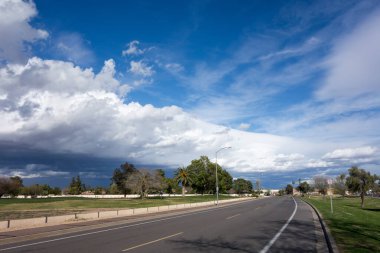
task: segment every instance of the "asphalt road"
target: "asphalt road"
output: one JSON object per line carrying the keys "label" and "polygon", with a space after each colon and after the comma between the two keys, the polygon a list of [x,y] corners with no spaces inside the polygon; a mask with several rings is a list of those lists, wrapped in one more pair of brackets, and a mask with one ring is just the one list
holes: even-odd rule
{"label": "asphalt road", "polygon": [[288,197],[273,197],[214,208],[210,208],[191,212],[152,217],[147,217],[127,223],[115,222],[110,225],[48,237],[42,236],[36,236],[41,238],[15,243],[4,244],[4,239],[0,240],[0,252],[36,252],[43,253],[52,252],[56,253],[71,252],[89,252],[93,253],[100,252],[152,252],[156,253],[163,252],[258,252],[262,253],[271,252],[328,252],[321,230],[317,223],[310,207],[301,201]]}

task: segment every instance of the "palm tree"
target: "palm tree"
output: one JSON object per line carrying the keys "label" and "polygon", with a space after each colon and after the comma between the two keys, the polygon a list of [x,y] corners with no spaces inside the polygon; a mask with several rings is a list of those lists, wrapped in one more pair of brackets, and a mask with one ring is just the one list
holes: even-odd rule
{"label": "palm tree", "polygon": [[181,183],[182,187],[182,194],[184,197],[185,193],[185,186],[188,186],[192,181],[191,175],[189,171],[189,170],[184,167],[179,167],[175,173],[175,181],[176,179],[177,183]]}

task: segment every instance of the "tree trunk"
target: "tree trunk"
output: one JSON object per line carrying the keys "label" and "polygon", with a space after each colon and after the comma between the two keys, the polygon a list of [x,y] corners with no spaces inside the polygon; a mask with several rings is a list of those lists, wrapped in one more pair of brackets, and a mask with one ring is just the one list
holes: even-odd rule
{"label": "tree trunk", "polygon": [[185,194],[185,190],[186,190],[184,186],[182,186],[182,196],[186,195]]}
{"label": "tree trunk", "polygon": [[365,195],[364,197],[364,192],[361,192],[360,196],[361,198],[361,208],[364,208],[364,199]]}

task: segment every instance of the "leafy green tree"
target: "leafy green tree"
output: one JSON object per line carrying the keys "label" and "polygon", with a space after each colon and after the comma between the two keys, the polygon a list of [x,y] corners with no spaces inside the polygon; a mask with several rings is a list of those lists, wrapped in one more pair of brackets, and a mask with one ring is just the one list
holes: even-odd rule
{"label": "leafy green tree", "polygon": [[177,183],[180,183],[182,188],[182,194],[184,197],[185,193],[185,187],[188,186],[189,186],[193,179],[192,179],[190,171],[184,167],[179,167],[175,173],[175,181],[176,179]]}
{"label": "leafy green tree", "polygon": [[201,194],[213,192],[215,187],[215,164],[211,163],[207,156],[201,156],[200,159],[196,159],[192,160],[190,165],[187,166],[187,169],[192,176],[192,179],[191,186],[196,192]]}
{"label": "leafy green tree", "polygon": [[375,182],[376,176],[372,176],[370,172],[366,171],[355,166],[353,166],[348,170],[349,174],[349,175],[346,180],[346,185],[350,192],[355,193],[359,193],[361,198],[361,206],[363,209],[364,205],[364,201],[367,190],[368,191],[373,187]]}
{"label": "leafy green tree", "polygon": [[233,188],[237,194],[244,194],[252,192],[253,186],[251,181],[240,178],[239,178],[233,181]]}
{"label": "leafy green tree", "polygon": [[[218,165],[218,173],[219,185],[219,189],[220,193],[226,193],[232,188],[233,184],[233,179],[232,177],[226,170],[222,169],[223,168],[219,166]],[[220,171],[219,168],[219,167],[220,167]]]}
{"label": "leafy green tree", "polygon": [[293,186],[290,184],[288,184],[285,189],[285,193],[289,195],[292,194],[293,194]]}
{"label": "leafy green tree", "polygon": [[116,184],[117,183],[112,183],[109,190],[110,194],[119,194],[120,193]]}
{"label": "leafy green tree", "polygon": [[84,190],[85,192],[85,187],[81,180],[79,174],[77,177],[73,177],[69,186],[69,192],[67,192],[71,195],[76,195],[81,194]]}
{"label": "leafy green tree", "polygon": [[119,166],[119,168],[114,169],[113,175],[111,179],[111,185],[115,184],[117,188],[118,193],[124,194],[124,196],[125,196],[131,192],[129,188],[126,186],[126,182],[128,179],[128,177],[138,170],[132,165],[134,164],[130,164],[127,162]]}
{"label": "leafy green tree", "polygon": [[171,194],[176,193],[181,191],[181,189],[178,184],[178,183],[175,178],[165,178],[166,186],[165,190],[164,191],[169,194]]}
{"label": "leafy green tree", "polygon": [[191,164],[187,168],[192,177],[191,187],[198,193],[202,194],[207,193],[216,193],[216,179],[215,170],[217,167],[219,192],[221,193],[225,193],[232,188],[233,184],[233,178],[226,170],[222,169],[222,167],[211,162],[207,156],[202,156],[198,159],[192,160]]}
{"label": "leafy green tree", "polygon": [[309,184],[305,181],[305,182],[300,183],[298,187],[297,188],[298,191],[304,194],[308,194],[306,193],[310,192],[311,188]]}

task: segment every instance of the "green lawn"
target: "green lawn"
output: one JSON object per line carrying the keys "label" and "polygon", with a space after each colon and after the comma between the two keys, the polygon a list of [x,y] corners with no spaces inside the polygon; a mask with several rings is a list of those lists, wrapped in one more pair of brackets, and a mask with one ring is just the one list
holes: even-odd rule
{"label": "green lawn", "polygon": [[369,253],[380,252],[380,199],[372,198],[366,198],[364,210],[360,208],[360,198],[356,197],[345,198],[339,197],[333,198],[333,213],[331,213],[330,206],[330,200],[327,196],[325,200],[321,197],[312,197],[309,199],[304,197],[303,199],[313,204],[318,209],[330,230],[341,252],[367,252]]}
{"label": "green lawn", "polygon": [[[34,199],[0,199],[0,220],[15,219],[36,217],[58,215],[80,212],[90,212],[96,210],[123,209],[159,206],[167,205],[188,203],[203,202],[215,200],[215,196],[211,195],[204,196],[194,196],[162,198],[130,199],[99,199],[77,198],[56,198]],[[221,200],[233,198],[232,197],[220,195]]]}

